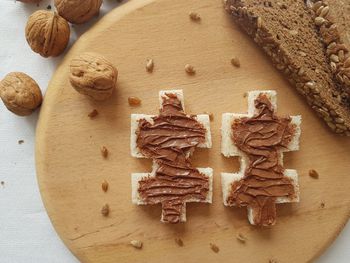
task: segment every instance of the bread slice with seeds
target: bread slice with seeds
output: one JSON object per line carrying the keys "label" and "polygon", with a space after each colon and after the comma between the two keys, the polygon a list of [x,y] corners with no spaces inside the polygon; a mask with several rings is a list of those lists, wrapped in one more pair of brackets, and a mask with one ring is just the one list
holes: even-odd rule
{"label": "bread slice with seeds", "polygon": [[349,30],[346,24],[350,15],[350,2],[343,0],[316,1],[306,0],[272,0],[268,1],[252,0],[225,0],[225,8],[239,24],[270,57],[277,69],[284,73],[289,81],[306,100],[311,107],[327,124],[333,131],[339,134],[350,136],[350,77]]}

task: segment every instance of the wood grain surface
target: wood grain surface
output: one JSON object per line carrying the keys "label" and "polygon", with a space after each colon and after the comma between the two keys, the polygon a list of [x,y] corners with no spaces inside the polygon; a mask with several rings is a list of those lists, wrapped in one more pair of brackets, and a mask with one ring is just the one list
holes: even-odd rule
{"label": "wood grain surface", "polygon": [[[298,95],[272,66],[261,51],[234,24],[224,11],[220,0],[158,0],[133,0],[114,10],[81,37],[64,59],[51,81],[42,107],[37,131],[36,160],[38,179],[42,196],[49,215],[56,230],[69,249],[83,262],[153,262],[228,262],[261,263],[274,259],[278,262],[309,262],[316,258],[335,238],[349,218],[350,206],[350,140],[330,133]],[[275,89],[278,93],[278,114],[303,115],[301,151],[285,154],[285,167],[298,170],[301,190],[301,202],[297,204],[278,205],[278,224],[271,228],[258,228],[249,225],[245,209],[223,207],[220,178],[220,172],[238,171],[238,158],[224,158],[220,153],[220,136],[221,114],[225,112],[246,112],[247,103],[243,93],[257,89]],[[156,114],[158,110],[158,90],[180,88],[184,90],[187,112],[192,114],[207,112],[215,114],[212,123],[213,149],[197,150],[192,158],[197,167],[212,167],[214,171],[214,189],[213,204],[188,204],[187,209],[187,224],[169,225],[160,223],[160,206],[136,206],[131,203],[131,172],[151,172],[151,160],[141,160],[130,157],[130,113]],[[118,88],[111,99],[103,103],[96,103],[74,91],[68,82],[69,64],[72,57],[86,51],[98,52],[112,61],[119,71]],[[129,107],[128,96],[136,96],[142,99],[141,107]],[[154,73],[148,73],[145,69],[146,58],[153,58],[155,64]],[[192,77],[184,72],[184,65],[188,63],[193,65],[197,72]],[[191,11],[197,11],[202,18],[200,22],[192,22],[187,14]],[[138,250],[128,244],[132,240],[141,240],[144,244],[143,250]],[[106,202],[110,207],[110,217],[102,217],[100,210]],[[240,57],[241,68],[234,68],[229,61],[235,56]],[[111,151],[107,159],[102,158],[100,151],[101,146],[105,146]],[[311,169],[316,169],[320,175],[319,179],[310,178],[307,172]],[[109,181],[109,190],[105,193],[100,189],[103,179]],[[100,114],[92,120],[86,115],[96,108]],[[245,243],[239,242],[236,237],[239,232],[247,238]],[[175,243],[174,238],[181,238],[185,245],[181,248]],[[220,252],[214,253],[210,248],[210,242],[218,246]]]}

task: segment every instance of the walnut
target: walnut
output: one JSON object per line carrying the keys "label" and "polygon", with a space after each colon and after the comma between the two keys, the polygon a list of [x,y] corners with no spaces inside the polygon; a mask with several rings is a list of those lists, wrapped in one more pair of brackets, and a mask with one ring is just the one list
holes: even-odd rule
{"label": "walnut", "polygon": [[32,14],[29,18],[25,31],[27,41],[33,51],[40,54],[41,56],[46,57],[52,56],[54,57],[60,55],[65,49],[69,41],[70,33],[70,29],[67,21],[54,12],[43,10],[39,10]]}
{"label": "walnut", "polygon": [[60,15],[68,21],[74,24],[81,24],[86,22],[99,13],[100,8],[103,0],[55,0],[55,5],[57,10]]}
{"label": "walnut", "polygon": [[30,77],[24,73],[18,72],[12,72],[5,76],[5,77],[0,83],[0,96],[5,105],[9,110],[17,115],[22,116],[30,115],[35,109],[39,107],[42,101],[42,95],[39,87],[37,83]]}
{"label": "walnut", "polygon": [[72,60],[70,66],[70,82],[73,87],[80,93],[88,96],[96,100],[103,100],[107,99],[111,96],[113,92],[116,87],[118,72],[116,68],[107,60],[102,56],[98,54],[94,53],[85,53],[80,55]]}

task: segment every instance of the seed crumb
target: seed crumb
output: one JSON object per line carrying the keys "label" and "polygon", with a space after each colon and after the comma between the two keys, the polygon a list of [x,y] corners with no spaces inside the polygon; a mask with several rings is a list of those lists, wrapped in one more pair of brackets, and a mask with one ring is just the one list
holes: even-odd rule
{"label": "seed crumb", "polygon": [[108,191],[109,185],[107,181],[105,180],[103,181],[101,186],[103,191],[106,192]]}
{"label": "seed crumb", "polygon": [[211,248],[213,252],[218,253],[219,251],[219,247],[213,243],[210,243],[210,248]]}
{"label": "seed crumb", "polygon": [[310,170],[309,171],[309,176],[315,179],[318,179],[319,177],[319,175],[317,171],[313,169],[312,169]]}
{"label": "seed crumb", "polygon": [[134,240],[130,241],[130,244],[134,247],[138,249],[141,249],[143,247],[143,243],[141,241],[137,240]]}
{"label": "seed crumb", "polygon": [[102,207],[101,212],[101,214],[106,217],[108,216],[110,211],[109,206],[110,205],[106,204]]}
{"label": "seed crumb", "polygon": [[18,144],[20,145],[24,143],[24,140],[18,140]]}
{"label": "seed crumb", "polygon": [[154,63],[153,59],[147,59],[146,64],[146,70],[151,73],[152,72],[153,72],[154,67]]}
{"label": "seed crumb", "polygon": [[185,70],[188,74],[192,75],[196,73],[196,71],[192,65],[188,64],[185,65]]}
{"label": "seed crumb", "polygon": [[176,242],[178,246],[182,247],[184,244],[182,239],[180,238],[175,238],[175,242]]}
{"label": "seed crumb", "polygon": [[192,11],[189,13],[190,20],[191,19],[193,21],[200,21],[201,19],[200,15],[196,12]]}
{"label": "seed crumb", "polygon": [[128,98],[128,102],[130,106],[137,106],[141,105],[141,99],[137,97],[132,96]]}
{"label": "seed crumb", "polygon": [[325,202],[321,202],[321,203],[320,207],[323,208],[325,208]]}
{"label": "seed crumb", "polygon": [[231,59],[231,64],[236,67],[239,68],[241,65],[239,58],[235,57]]}
{"label": "seed crumb", "polygon": [[238,233],[236,237],[238,241],[242,242],[240,243],[245,243],[246,242],[246,238],[242,233]]}
{"label": "seed crumb", "polygon": [[91,120],[92,119],[94,118],[99,114],[97,110],[95,109],[89,113],[88,116]]}
{"label": "seed crumb", "polygon": [[109,153],[108,149],[104,146],[101,148],[101,153],[104,158],[107,158]]}

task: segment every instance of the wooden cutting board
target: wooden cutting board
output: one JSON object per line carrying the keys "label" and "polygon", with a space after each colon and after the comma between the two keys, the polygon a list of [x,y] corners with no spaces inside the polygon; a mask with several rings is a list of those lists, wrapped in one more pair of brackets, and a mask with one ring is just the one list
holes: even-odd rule
{"label": "wooden cutting board", "polygon": [[[299,96],[270,64],[268,59],[233,23],[223,9],[220,0],[134,0],[112,11],[79,40],[64,59],[50,83],[41,112],[37,131],[36,162],[39,185],[46,208],[56,230],[69,249],[83,262],[153,262],[228,262],[261,263],[274,259],[278,262],[308,262],[319,256],[332,242],[348,220],[350,209],[350,139],[339,137],[329,132]],[[301,151],[285,154],[285,167],[299,171],[301,194],[301,202],[297,204],[278,205],[278,224],[272,228],[258,228],[248,225],[245,209],[223,207],[220,179],[220,172],[238,171],[238,158],[224,158],[220,153],[220,136],[221,114],[225,112],[246,112],[247,104],[243,93],[257,89],[275,89],[278,93],[279,114],[303,115]],[[130,122],[130,113],[156,114],[158,110],[158,90],[174,88],[184,89],[187,113],[211,112],[215,115],[211,125],[214,148],[197,150],[194,155],[194,164],[198,167],[212,167],[214,171],[214,187],[213,204],[188,204],[187,209],[188,223],[175,225],[160,224],[160,206],[137,207],[131,203],[131,184],[130,173],[135,172],[147,172],[151,170],[151,161],[132,158],[129,150]],[[86,51],[97,52],[107,57],[119,70],[118,89],[110,100],[103,103],[96,103],[77,93],[71,88],[68,80],[69,64],[72,57]],[[128,96],[136,96],[142,99],[142,106],[134,108],[128,105]],[[153,57],[155,64],[154,72],[150,74],[145,71],[145,60]],[[194,76],[186,75],[184,67],[188,62],[198,70]],[[192,10],[198,12],[202,18],[198,23],[190,20],[188,14]],[[143,250],[138,250],[128,244],[132,240],[141,240],[144,244]],[[102,206],[108,202],[111,212],[109,217],[103,217],[100,212]],[[230,65],[230,59],[235,56],[239,57],[242,66],[238,69]],[[103,159],[100,152],[101,146],[106,146],[110,152],[108,159]],[[316,169],[320,175],[319,179],[309,178],[308,169]],[[106,194],[101,189],[102,180],[108,180],[110,188]],[[86,115],[96,108],[100,114],[92,120]],[[209,243],[215,243],[221,250],[215,254],[210,248]],[[248,240],[243,244],[236,239],[239,232]],[[185,245],[181,248],[175,243],[174,238],[181,238]]]}

